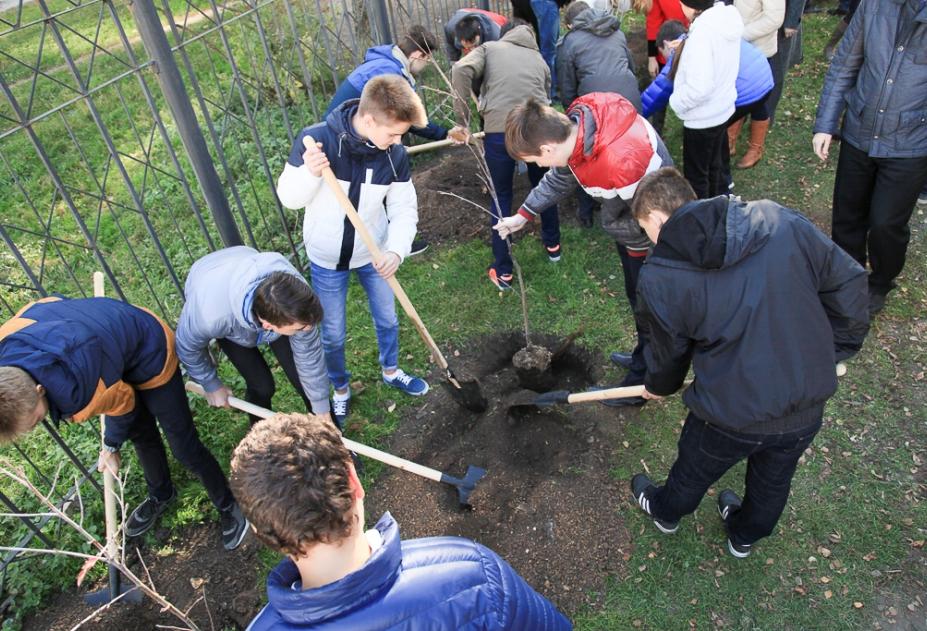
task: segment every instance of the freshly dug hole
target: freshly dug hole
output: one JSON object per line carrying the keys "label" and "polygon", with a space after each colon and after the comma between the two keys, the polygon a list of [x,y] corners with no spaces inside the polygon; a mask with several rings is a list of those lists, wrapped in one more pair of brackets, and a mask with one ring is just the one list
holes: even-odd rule
{"label": "freshly dug hole", "polygon": [[525,388],[537,391],[549,390],[554,384],[554,376],[550,371],[552,352],[546,347],[537,345],[530,345],[521,349],[513,356],[512,361],[520,384]]}

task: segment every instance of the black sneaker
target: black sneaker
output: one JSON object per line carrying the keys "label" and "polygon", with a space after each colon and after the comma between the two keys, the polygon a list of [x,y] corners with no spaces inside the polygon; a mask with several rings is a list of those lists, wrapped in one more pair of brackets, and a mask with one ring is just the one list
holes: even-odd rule
{"label": "black sneaker", "polygon": [[[718,510],[722,520],[726,526],[729,516],[741,508],[742,504],[741,500],[737,494],[730,489],[726,489],[721,491],[718,497]],[[735,544],[728,536],[728,549],[731,555],[737,558],[745,558],[751,554],[751,544]]]}
{"label": "black sneaker", "polygon": [[332,415],[335,420],[335,423],[342,432],[343,433],[344,424],[350,412],[350,394],[347,399],[343,399],[339,400],[334,398],[331,399],[331,407]]}
{"label": "black sneaker", "polygon": [[226,550],[233,550],[241,544],[249,529],[249,523],[242,513],[238,503],[234,502],[230,508],[224,510],[220,510],[220,523],[222,531],[222,537],[223,545]]}
{"label": "black sneaker", "polygon": [[429,243],[423,238],[417,238],[419,239],[414,239],[411,245],[411,250],[409,256],[414,256],[422,253],[426,251],[429,247]]}
{"label": "black sneaker", "polygon": [[650,510],[650,495],[657,490],[648,477],[643,474],[636,474],[631,481],[631,488],[633,496],[643,511],[649,516],[653,518],[653,522],[659,530],[665,534],[674,534],[678,529],[679,522],[670,522],[659,519],[653,516]]}
{"label": "black sneaker", "polygon": [[133,510],[125,524],[125,535],[130,538],[139,536],[148,531],[176,497],[176,489],[172,489],[172,493],[166,500],[160,501],[150,496],[145,499],[140,505]]}
{"label": "black sneaker", "polygon": [[632,353],[628,353],[618,351],[610,353],[610,361],[614,364],[625,369],[630,369],[632,365],[632,360],[633,356]]}
{"label": "black sneaker", "polygon": [[562,245],[558,244],[554,246],[545,246],[548,257],[550,262],[555,263],[559,262],[561,259],[561,246]]}
{"label": "black sneaker", "polygon": [[885,305],[887,294],[871,289],[869,291],[869,300],[868,311],[870,318],[871,318],[883,310]]}

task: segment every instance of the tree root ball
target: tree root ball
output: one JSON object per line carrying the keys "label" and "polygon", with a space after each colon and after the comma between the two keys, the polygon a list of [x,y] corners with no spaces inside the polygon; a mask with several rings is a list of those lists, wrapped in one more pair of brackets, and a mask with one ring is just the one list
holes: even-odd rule
{"label": "tree root ball", "polygon": [[516,352],[512,359],[521,387],[538,391],[544,391],[549,389],[553,386],[554,377],[550,370],[552,354],[546,347],[535,345],[530,345]]}

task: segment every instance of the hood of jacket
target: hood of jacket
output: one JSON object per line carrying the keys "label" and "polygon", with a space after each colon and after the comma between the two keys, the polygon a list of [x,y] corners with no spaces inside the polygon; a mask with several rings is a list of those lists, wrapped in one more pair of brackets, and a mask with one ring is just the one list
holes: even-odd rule
{"label": "hood of jacket", "polygon": [[513,28],[500,38],[500,42],[507,42],[515,45],[534,50],[539,51],[533,30],[527,25],[521,25]]}
{"label": "hood of jacket", "polygon": [[714,6],[697,16],[692,22],[690,29],[690,37],[693,29],[706,29],[729,41],[740,41],[744,30],[743,20],[738,10],[734,6],[717,2]]}
{"label": "hood of jacket", "polygon": [[674,261],[705,270],[718,270],[734,266],[763,247],[769,239],[772,231],[771,216],[763,211],[761,206],[752,206],[725,196],[720,196],[710,199],[691,202],[678,209],[662,228],[652,256],[670,261]]}
{"label": "hood of jacket", "polygon": [[382,538],[382,544],[370,557],[360,569],[328,585],[303,591],[301,587],[298,568],[289,558],[280,563],[267,578],[268,600],[284,621],[296,625],[315,625],[336,618],[352,610],[363,607],[389,589],[397,579],[402,565],[402,554],[398,525],[387,511],[375,526]]}
{"label": "hood of jacket", "polygon": [[[347,146],[353,153],[369,156],[375,156],[383,151],[357,134],[353,126],[352,120],[357,111],[359,104],[359,99],[353,99],[344,102],[329,114],[326,119],[326,123],[338,138],[337,154],[339,158]],[[391,147],[385,151],[392,165]]]}
{"label": "hood of jacket", "polygon": [[252,311],[255,291],[260,283],[270,274],[277,271],[282,271],[292,274],[294,270],[293,266],[281,255],[276,252],[254,252],[254,254],[245,257],[235,266],[234,271],[229,277],[235,281],[228,284],[228,300],[236,321],[240,326],[251,329],[262,329],[262,325],[254,319]]}
{"label": "hood of jacket", "polygon": [[594,35],[601,37],[608,37],[616,31],[620,29],[620,20],[608,12],[592,8],[590,8],[579,14],[574,20],[572,26],[572,31],[587,31]]}
{"label": "hood of jacket", "polygon": [[385,65],[395,67],[395,74],[402,74],[414,87],[415,81],[409,69],[409,61],[406,56],[398,46],[389,44],[368,48],[365,55],[364,64],[370,64],[376,66],[381,66]]}

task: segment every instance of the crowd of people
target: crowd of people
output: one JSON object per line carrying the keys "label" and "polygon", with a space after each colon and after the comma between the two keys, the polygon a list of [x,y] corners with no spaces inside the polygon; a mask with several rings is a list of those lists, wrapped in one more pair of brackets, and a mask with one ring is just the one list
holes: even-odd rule
{"label": "crowd of people", "polygon": [[[454,13],[443,32],[456,105],[452,129],[430,119],[414,89],[416,79],[438,50],[438,38],[415,26],[394,45],[376,46],[339,87],[323,120],[298,133],[275,189],[283,206],[304,212],[303,236],[310,267],[308,280],[281,254],[238,246],[207,254],[190,268],[176,332],[144,308],[105,298],[46,298],[25,306],[0,328],[0,440],[10,441],[34,429],[43,419],[80,421],[105,413],[105,436],[97,467],[118,473],[124,443],[134,445],[148,494],[125,522],[128,537],[150,530],[175,497],[161,431],[176,459],[199,478],[220,514],[223,546],[234,550],[250,531],[285,558],[268,578],[268,602],[250,629],[570,629],[571,622],[492,551],[470,540],[442,537],[403,541],[389,512],[365,531],[364,489],[340,435],[352,401],[346,352],[348,287],[353,274],[365,290],[375,329],[383,383],[413,397],[427,395],[429,383],[399,367],[399,324],[389,280],[414,252],[419,209],[403,136],[408,132],[465,143],[479,127],[493,187],[489,279],[495,291],[512,289],[511,237],[540,216],[540,237],[552,266],[562,258],[558,204],[576,195],[581,225],[592,228],[594,215],[615,242],[638,335],[634,351],[610,354],[627,372],[621,385],[643,385],[643,396],[610,400],[608,405],[639,406],[681,390],[689,413],[678,442],[678,455],[662,485],[641,472],[629,480],[632,497],[662,533],[673,533],[730,466],[747,460],[743,494],[724,488],[717,497],[731,555],[746,558],[756,542],[771,534],[786,504],[798,459],[821,428],[825,404],[837,389],[836,364],[860,352],[872,318],[881,311],[904,265],[910,217],[927,184],[927,13],[924,0],[862,0],[847,7],[819,103],[810,150],[826,162],[833,139],[840,137],[830,239],[798,211],[769,200],[745,201],[733,195],[732,167],[742,126],[750,128],[746,150],[734,167],[746,171],[761,161],[788,68],[800,59],[803,0],[654,0],[634,5],[647,14],[649,86],[641,93],[625,35],[610,8],[577,0],[562,11],[566,32],[558,41],[562,6],[554,0],[513,3],[513,18],[474,8]],[[308,412],[257,420],[233,454],[229,479],[199,438],[183,387],[181,364],[214,406],[227,406],[231,391],[220,378],[209,346],[214,341],[246,382],[245,400],[269,408],[275,382],[260,345],[268,345]],[[684,124],[680,172],[661,137],[667,105]],[[340,192],[349,199],[383,254],[374,257],[339,203]],[[533,188],[513,213],[513,179],[524,161]]]}

